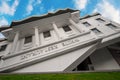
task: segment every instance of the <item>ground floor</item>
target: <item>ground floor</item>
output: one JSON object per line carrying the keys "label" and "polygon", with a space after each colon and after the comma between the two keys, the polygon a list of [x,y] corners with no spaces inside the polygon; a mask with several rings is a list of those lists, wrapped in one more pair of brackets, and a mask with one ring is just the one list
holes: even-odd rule
{"label": "ground floor", "polygon": [[113,70],[120,69],[120,42],[118,43],[116,43],[100,49],[98,49],[95,51],[88,57],[82,62],[74,69],[72,70],[75,71],[85,71],[94,70],[92,71],[97,70]]}
{"label": "ground floor", "polygon": [[[26,59],[20,58],[25,54],[17,56],[16,56],[12,58],[6,59],[6,60],[2,66],[6,69],[2,72],[20,73],[24,73],[39,72],[61,72],[78,71],[86,71],[109,70],[120,70],[120,42],[115,43],[111,45],[111,44],[107,46],[100,48],[98,48],[98,43],[95,42],[88,45],[80,46],[73,47],[67,50],[61,49],[61,51],[59,50],[54,51],[47,54],[49,56],[44,55],[40,55],[30,56],[30,54],[34,53],[32,52],[37,53],[36,51],[30,52],[29,51],[29,57],[24,58]],[[10,65],[8,70],[6,67],[5,67],[3,66]],[[28,55],[24,55],[26,56],[28,56]],[[40,50],[39,48],[38,51]]]}

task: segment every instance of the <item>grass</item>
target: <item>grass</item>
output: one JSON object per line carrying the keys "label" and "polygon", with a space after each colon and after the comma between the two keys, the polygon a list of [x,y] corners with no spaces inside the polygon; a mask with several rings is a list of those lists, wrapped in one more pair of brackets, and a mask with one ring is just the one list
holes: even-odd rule
{"label": "grass", "polygon": [[91,72],[93,73],[87,72],[89,73],[56,73],[58,74],[53,73],[49,74],[51,73],[47,74],[1,74],[0,76],[0,80],[120,80],[120,72]]}

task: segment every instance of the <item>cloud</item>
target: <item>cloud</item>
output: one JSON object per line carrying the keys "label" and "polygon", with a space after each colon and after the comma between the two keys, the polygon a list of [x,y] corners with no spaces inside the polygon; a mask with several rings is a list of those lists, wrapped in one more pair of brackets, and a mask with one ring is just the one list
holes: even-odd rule
{"label": "cloud", "polygon": [[28,4],[26,8],[27,13],[25,14],[27,15],[31,14],[31,13],[36,5],[37,5],[41,4],[41,0],[29,0]]}
{"label": "cloud", "polygon": [[53,7],[49,9],[48,12],[54,12],[55,10]]}
{"label": "cloud", "polygon": [[0,39],[5,38],[5,36],[4,35],[0,33]]}
{"label": "cloud", "polygon": [[26,15],[32,14],[31,13],[33,9],[33,5],[31,4],[33,4],[33,0],[30,0],[26,8],[27,14]]}
{"label": "cloud", "polygon": [[6,2],[8,1],[3,0],[1,1],[0,10],[0,14],[3,14],[1,15],[5,14],[13,16],[19,3],[19,0],[15,0],[11,6]]}
{"label": "cloud", "polygon": [[85,8],[87,4],[88,0],[73,0],[75,4],[75,8],[80,10],[85,9]]}
{"label": "cloud", "polygon": [[93,12],[100,12],[103,16],[116,22],[120,23],[120,9],[118,9],[112,4],[106,0],[101,1],[103,2],[98,3],[96,7]]}
{"label": "cloud", "polygon": [[42,1],[41,0],[37,0],[34,2],[34,6],[41,4]]}
{"label": "cloud", "polygon": [[3,25],[8,25],[8,21],[3,17],[0,17],[0,27]]}

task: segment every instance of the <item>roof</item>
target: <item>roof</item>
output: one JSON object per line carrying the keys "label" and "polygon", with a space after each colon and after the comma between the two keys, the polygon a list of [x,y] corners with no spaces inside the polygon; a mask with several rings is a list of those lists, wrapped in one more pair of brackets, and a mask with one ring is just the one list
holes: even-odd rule
{"label": "roof", "polygon": [[8,40],[5,38],[0,38],[0,42]]}
{"label": "roof", "polygon": [[11,27],[2,26],[4,27],[0,27],[0,32],[4,30],[9,29]]}
{"label": "roof", "polygon": [[9,27],[0,27],[0,32],[4,30],[12,27],[18,25],[30,22],[38,20],[45,18],[46,18],[58,15],[70,12],[71,13],[76,11],[80,11],[79,10],[75,10],[67,8],[68,9],[60,10],[59,10],[54,13],[49,13],[45,15],[39,16],[32,16],[22,20],[17,21],[13,21]]}
{"label": "roof", "polygon": [[77,10],[70,9],[67,9],[63,10],[59,10],[54,13],[49,13],[45,15],[39,16],[32,16],[27,18],[20,21],[13,21],[11,25],[9,26],[16,26],[17,25],[26,23],[38,20],[45,18],[51,17],[56,15],[63,14],[65,13],[79,11]]}
{"label": "roof", "polygon": [[99,15],[102,15],[99,13],[95,13],[91,15],[87,15],[85,16],[80,18],[80,20],[88,18]]}

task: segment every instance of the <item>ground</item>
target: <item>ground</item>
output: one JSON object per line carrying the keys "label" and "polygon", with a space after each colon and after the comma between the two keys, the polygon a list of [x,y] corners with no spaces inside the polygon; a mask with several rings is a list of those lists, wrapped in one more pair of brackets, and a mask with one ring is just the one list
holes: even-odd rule
{"label": "ground", "polygon": [[80,73],[82,72],[78,73],[48,73],[38,74],[40,73],[34,74],[0,74],[0,80],[120,80],[120,72],[86,72],[88,73],[84,72]]}

